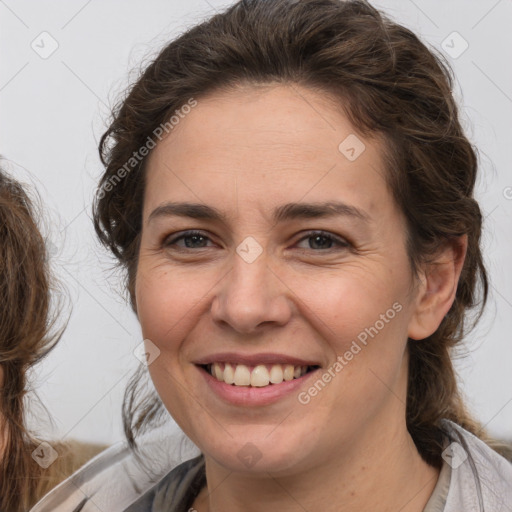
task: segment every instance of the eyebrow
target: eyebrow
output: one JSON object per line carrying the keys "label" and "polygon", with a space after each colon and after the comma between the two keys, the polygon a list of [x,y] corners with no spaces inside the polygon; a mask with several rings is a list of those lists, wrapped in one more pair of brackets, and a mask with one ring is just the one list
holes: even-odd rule
{"label": "eyebrow", "polygon": [[[340,202],[331,201],[322,203],[288,203],[275,208],[272,214],[272,220],[276,223],[281,223],[288,220],[301,219],[322,218],[338,216],[344,216],[351,217],[366,222],[370,221],[369,215],[362,210],[350,205]],[[157,218],[173,216],[192,218],[202,220],[212,220],[227,223],[227,218],[225,214],[219,210],[213,207],[198,203],[178,202],[167,202],[154,209],[149,216],[148,223]]]}

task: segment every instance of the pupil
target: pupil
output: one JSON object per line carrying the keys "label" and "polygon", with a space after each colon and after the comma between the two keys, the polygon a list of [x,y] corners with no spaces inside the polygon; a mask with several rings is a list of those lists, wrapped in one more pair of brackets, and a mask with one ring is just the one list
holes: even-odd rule
{"label": "pupil", "polygon": [[192,247],[196,247],[197,245],[195,244],[199,241],[204,240],[203,236],[199,235],[190,235],[190,236],[186,238],[185,245],[190,248]]}
{"label": "pupil", "polygon": [[[314,245],[321,246],[316,248],[330,248],[325,246],[328,245],[332,242],[328,238],[322,235],[317,235],[313,237],[312,236],[313,244]],[[316,243],[320,240],[321,242],[323,239],[324,243],[323,245],[320,241],[320,243]],[[315,248],[315,247],[311,247],[314,248]]]}

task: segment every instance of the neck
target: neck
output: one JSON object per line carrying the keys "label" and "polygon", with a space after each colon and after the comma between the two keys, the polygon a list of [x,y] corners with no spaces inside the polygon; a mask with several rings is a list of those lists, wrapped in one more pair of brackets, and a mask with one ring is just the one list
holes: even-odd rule
{"label": "neck", "polygon": [[422,512],[435,486],[440,472],[422,460],[405,426],[384,431],[380,428],[368,429],[349,450],[343,450],[323,463],[296,474],[282,477],[265,473],[257,476],[232,472],[220,466],[209,457],[205,457],[208,487],[203,490],[194,502],[194,508],[199,512],[241,511],[250,512],[266,512],[270,509],[285,512],[304,510],[321,510],[326,512],[379,510],[383,512]]}

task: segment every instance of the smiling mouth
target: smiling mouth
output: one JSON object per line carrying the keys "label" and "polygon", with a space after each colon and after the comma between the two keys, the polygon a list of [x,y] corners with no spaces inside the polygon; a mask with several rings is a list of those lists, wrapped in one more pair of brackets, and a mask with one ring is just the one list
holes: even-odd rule
{"label": "smiling mouth", "polygon": [[252,366],[243,364],[217,362],[199,366],[211,375],[218,381],[234,386],[257,387],[265,387],[280,384],[285,381],[290,381],[300,378],[309,373],[318,369],[319,365],[309,366],[303,366],[287,364],[263,364]]}

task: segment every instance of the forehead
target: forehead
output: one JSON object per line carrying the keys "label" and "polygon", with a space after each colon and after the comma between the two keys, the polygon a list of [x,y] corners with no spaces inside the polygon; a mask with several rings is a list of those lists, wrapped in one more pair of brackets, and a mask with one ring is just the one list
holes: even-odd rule
{"label": "forehead", "polygon": [[371,211],[379,207],[379,202],[390,200],[384,177],[383,155],[383,143],[376,138],[370,140],[358,134],[333,98],[298,86],[273,85],[262,87],[247,86],[233,91],[218,92],[197,100],[197,105],[187,114],[183,116],[167,137],[157,144],[148,159],[145,209],[154,208],[159,202],[185,198],[207,203],[217,202],[228,208],[230,199],[236,200],[238,205],[250,205],[255,207],[299,200],[306,196],[310,201],[333,200],[357,201]]}

